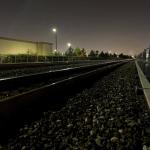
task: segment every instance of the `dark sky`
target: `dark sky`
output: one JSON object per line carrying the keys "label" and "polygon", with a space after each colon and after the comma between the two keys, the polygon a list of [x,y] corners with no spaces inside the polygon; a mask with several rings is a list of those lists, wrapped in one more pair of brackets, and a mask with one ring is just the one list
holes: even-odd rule
{"label": "dark sky", "polygon": [[150,45],[150,2],[149,0],[0,0],[0,36],[23,39],[37,41],[43,41],[54,42],[54,35],[51,31],[51,28],[54,26],[58,28],[58,48],[62,51],[66,49],[66,43],[71,41],[73,47],[77,47],[84,48],[88,50],[92,49],[97,50],[102,50],[106,51],[110,50],[113,52],[123,52],[127,54],[134,54],[138,53]]}

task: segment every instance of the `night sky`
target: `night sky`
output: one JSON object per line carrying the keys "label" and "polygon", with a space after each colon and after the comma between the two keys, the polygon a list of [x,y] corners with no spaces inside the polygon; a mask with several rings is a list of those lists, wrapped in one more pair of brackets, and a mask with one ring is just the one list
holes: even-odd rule
{"label": "night sky", "polygon": [[88,50],[99,50],[117,52],[122,52],[126,54],[136,54],[146,48],[150,45],[150,1],[148,0],[82,0],[0,0],[0,36],[37,41],[54,42],[54,35],[51,31],[52,27],[58,27],[58,50],[63,51],[67,48],[66,45],[67,42],[71,42],[73,48],[77,47],[84,48]]}

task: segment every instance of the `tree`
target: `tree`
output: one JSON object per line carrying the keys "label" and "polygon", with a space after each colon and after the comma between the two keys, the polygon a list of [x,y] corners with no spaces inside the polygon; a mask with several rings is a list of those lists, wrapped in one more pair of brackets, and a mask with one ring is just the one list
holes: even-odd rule
{"label": "tree", "polygon": [[99,53],[98,49],[97,51],[96,49],[95,56],[98,57]]}
{"label": "tree", "polygon": [[96,59],[96,52],[93,50],[91,50],[88,56],[90,59]]}
{"label": "tree", "polygon": [[72,47],[70,47],[66,50],[65,55],[68,56],[73,56],[74,55],[74,51]]}
{"label": "tree", "polygon": [[99,57],[101,60],[102,58],[103,60],[105,55],[103,51],[101,51],[100,55],[99,53]]}
{"label": "tree", "polygon": [[86,56],[86,51],[83,47],[81,50],[81,57],[86,57],[87,55]]}
{"label": "tree", "polygon": [[128,55],[124,55],[122,52],[119,56],[119,58],[125,59],[132,58],[132,57]]}
{"label": "tree", "polygon": [[75,47],[74,54],[75,56],[80,57],[81,55],[81,49],[77,47],[76,49]]}
{"label": "tree", "polygon": [[113,55],[113,58],[117,58],[117,54],[115,52]]}

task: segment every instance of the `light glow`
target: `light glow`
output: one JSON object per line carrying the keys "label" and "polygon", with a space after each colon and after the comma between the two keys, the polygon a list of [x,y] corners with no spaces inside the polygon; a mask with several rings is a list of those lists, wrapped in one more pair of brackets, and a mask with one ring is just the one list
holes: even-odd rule
{"label": "light glow", "polygon": [[58,31],[56,30],[58,29],[54,28],[51,30],[55,33]]}
{"label": "light glow", "polygon": [[67,43],[67,46],[70,47],[71,47],[71,43]]}

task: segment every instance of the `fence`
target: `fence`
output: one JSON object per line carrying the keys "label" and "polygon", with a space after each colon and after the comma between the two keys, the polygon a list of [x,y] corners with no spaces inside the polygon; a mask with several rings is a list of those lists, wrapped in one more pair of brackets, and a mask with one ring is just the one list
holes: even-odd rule
{"label": "fence", "polygon": [[24,63],[39,62],[54,62],[59,61],[57,62],[62,61],[76,61],[85,60],[89,60],[89,58],[87,57],[76,57],[72,56],[74,57],[62,56],[43,56],[27,55],[0,55],[0,63]]}
{"label": "fence", "polygon": [[[44,63],[48,62],[46,63],[51,62],[51,63],[54,62],[59,62],[66,61],[70,62],[79,61],[87,61],[91,60],[95,61],[106,60],[106,58],[90,57],[85,57],[69,56],[44,56],[28,55],[0,55],[0,62],[1,64],[6,63],[33,63],[44,62],[42,63],[46,62]],[[113,59],[120,59],[118,58],[107,58],[108,60]]]}

